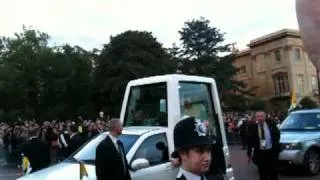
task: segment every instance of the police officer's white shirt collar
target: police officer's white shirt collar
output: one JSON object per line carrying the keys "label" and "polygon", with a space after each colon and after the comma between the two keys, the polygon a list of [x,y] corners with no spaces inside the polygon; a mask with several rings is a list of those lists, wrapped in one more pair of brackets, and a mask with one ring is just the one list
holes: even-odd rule
{"label": "police officer's white shirt collar", "polygon": [[[179,174],[178,172],[177,178],[179,178],[183,175],[186,179],[187,180],[201,180],[201,176],[198,175],[190,172],[182,168],[180,168],[179,170]],[[207,180],[205,177],[203,178],[206,180]]]}

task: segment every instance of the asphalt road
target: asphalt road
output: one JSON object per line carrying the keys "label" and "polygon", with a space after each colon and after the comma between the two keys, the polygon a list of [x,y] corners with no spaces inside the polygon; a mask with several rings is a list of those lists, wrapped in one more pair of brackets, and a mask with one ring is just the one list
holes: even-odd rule
{"label": "asphalt road", "polygon": [[[245,151],[243,150],[238,146],[230,146],[231,156],[231,162],[233,166],[234,170],[235,178],[237,180],[258,180],[258,174],[256,168],[253,164],[248,165]],[[299,168],[288,168],[286,169],[281,169],[280,172],[280,180],[318,180],[320,179],[320,175],[311,177],[310,176],[306,176]],[[19,173],[18,169],[14,166],[0,166],[0,180],[15,180],[18,176],[19,178]]]}
{"label": "asphalt road", "polygon": [[18,178],[19,176],[19,172],[17,167],[12,165],[8,166],[8,165],[4,166],[0,166],[0,180],[14,180]]}
{"label": "asphalt road", "polygon": [[[231,162],[234,169],[234,173],[235,177],[236,180],[258,180],[259,178],[257,170],[254,164],[252,164],[248,165],[246,155],[246,151],[241,149],[239,146],[230,146],[231,156]],[[318,180],[320,179],[320,175],[311,177],[306,175],[302,172],[301,168],[286,168],[288,167],[279,169],[280,178],[278,179],[283,180],[293,180],[291,179],[298,180]]]}

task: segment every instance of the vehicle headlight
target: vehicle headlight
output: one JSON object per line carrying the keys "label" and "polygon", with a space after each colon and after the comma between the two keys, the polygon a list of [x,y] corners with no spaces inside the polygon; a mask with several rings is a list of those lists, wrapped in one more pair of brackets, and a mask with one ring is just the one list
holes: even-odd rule
{"label": "vehicle headlight", "polygon": [[302,144],[299,142],[297,143],[283,143],[282,146],[284,150],[298,150],[302,148]]}

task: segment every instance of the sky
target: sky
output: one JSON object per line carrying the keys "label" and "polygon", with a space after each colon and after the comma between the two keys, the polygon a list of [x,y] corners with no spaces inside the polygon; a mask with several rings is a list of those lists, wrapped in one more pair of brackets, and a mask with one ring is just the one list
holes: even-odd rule
{"label": "sky", "polygon": [[127,30],[145,30],[151,32],[164,47],[171,47],[173,43],[179,44],[179,36],[178,31],[183,27],[184,22],[201,17],[204,17],[210,21],[212,26],[219,28],[222,32],[226,33],[225,37],[227,43],[236,43],[236,47],[240,49],[245,49],[247,44],[253,39],[273,32],[285,28],[298,29],[295,8],[295,0],[0,0],[0,36],[12,36],[16,32],[21,32],[23,25],[34,28],[47,33],[52,37],[51,42],[57,45],[68,43],[72,45],[78,45],[89,50],[95,48],[102,49],[102,45],[108,42],[111,35],[114,36]]}

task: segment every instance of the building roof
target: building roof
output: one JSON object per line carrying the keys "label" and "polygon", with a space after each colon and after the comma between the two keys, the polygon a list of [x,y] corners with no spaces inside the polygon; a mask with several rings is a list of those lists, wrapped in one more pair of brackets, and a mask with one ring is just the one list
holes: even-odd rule
{"label": "building roof", "polygon": [[249,49],[242,50],[236,53],[236,57],[240,57],[248,55],[250,55],[251,49],[247,48]]}
{"label": "building roof", "polygon": [[251,43],[247,45],[250,47],[252,47],[269,42],[275,40],[286,37],[291,37],[300,38],[300,32],[298,30],[288,29],[282,29],[282,30],[274,32],[275,33],[268,34],[264,36],[254,39],[249,42]]}

